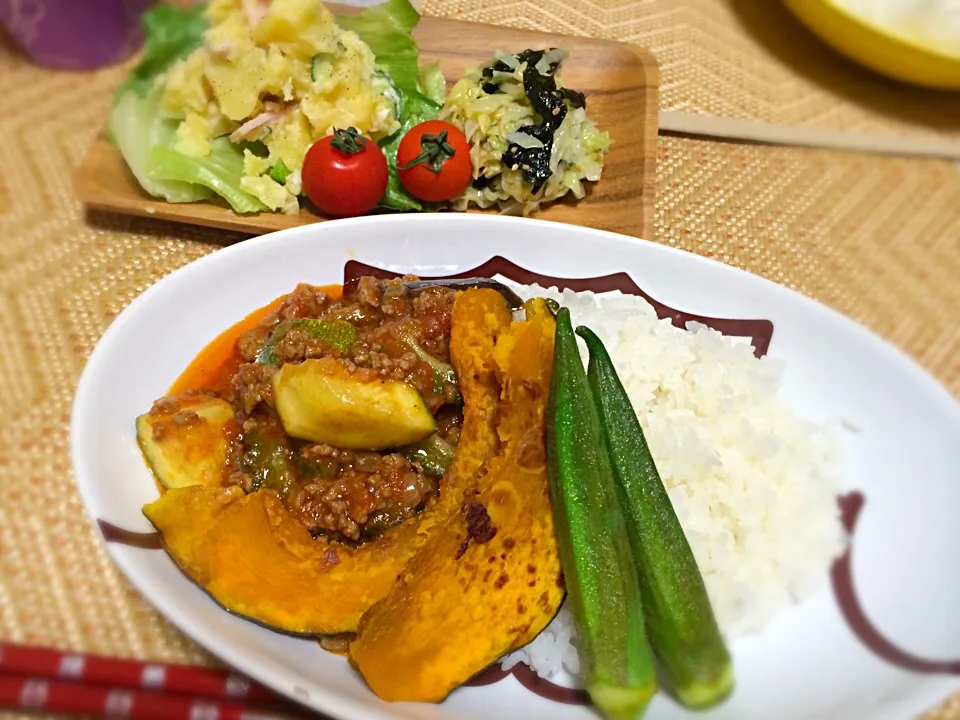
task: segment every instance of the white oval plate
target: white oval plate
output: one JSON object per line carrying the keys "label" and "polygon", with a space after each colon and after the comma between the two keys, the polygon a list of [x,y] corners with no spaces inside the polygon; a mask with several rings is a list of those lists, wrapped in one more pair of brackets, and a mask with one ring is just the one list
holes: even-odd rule
{"label": "white oval plate", "polygon": [[[218,251],[164,278],[132,303],[108,329],[90,358],[77,391],[72,420],[72,453],[78,485],[90,517],[137,533],[153,530],[140,511],[157,493],[135,441],[134,418],[164,393],[197,352],[222,330],[299,283],[340,283],[345,261],[355,259],[387,269],[430,276],[468,271],[498,254],[534,272],[560,277],[591,277],[626,271],[645,292],[676,309],[713,317],[770,319],[775,327],[769,354],[786,362],[784,394],[801,415],[818,422],[840,416],[861,427],[847,438],[850,488],[865,496],[848,565],[860,604],[843,612],[828,578],[817,595],[777,618],[763,634],[733,642],[738,687],[731,700],[702,717],[738,719],[864,718],[902,720],[918,714],[960,689],[960,538],[956,515],[960,504],[960,408],[944,389],[897,350],[844,317],[788,289],[730,267],[663,246],[571,226],[526,220],[468,215],[410,215],[317,224],[252,239]],[[109,553],[141,593],[183,631],[230,664],[281,693],[337,718],[499,720],[595,718],[591,709],[542,699],[510,676],[490,686],[460,688],[442,705],[390,704],[378,701],[344,659],[324,652],[314,642],[281,636],[224,612],[176,569],[164,553],[110,542]],[[662,695],[651,704],[647,717],[653,720],[691,716]],[[864,616],[856,633],[858,606]],[[839,562],[833,576],[844,575]]]}

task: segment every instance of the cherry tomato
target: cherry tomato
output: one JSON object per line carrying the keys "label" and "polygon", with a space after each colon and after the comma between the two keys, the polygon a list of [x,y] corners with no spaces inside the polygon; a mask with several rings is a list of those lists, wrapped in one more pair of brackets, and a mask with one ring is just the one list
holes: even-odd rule
{"label": "cherry tomato", "polygon": [[388,181],[388,170],[386,160],[380,148],[371,140],[361,135],[353,127],[345,130],[336,129],[333,135],[325,137],[313,144],[306,154],[302,169],[302,186],[309,199],[325,214],[335,217],[345,217],[361,215],[373,209],[383,197]]}
{"label": "cherry tomato", "polygon": [[455,126],[444,121],[432,120],[417,124],[405,134],[398,147],[397,162],[399,179],[408,192],[423,201],[438,202],[449,200],[460,194],[472,179],[472,167],[469,145],[463,133]]}

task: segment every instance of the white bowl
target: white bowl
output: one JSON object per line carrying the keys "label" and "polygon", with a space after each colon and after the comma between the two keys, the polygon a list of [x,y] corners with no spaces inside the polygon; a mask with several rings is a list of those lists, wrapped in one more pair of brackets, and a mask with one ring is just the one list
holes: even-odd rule
{"label": "white bowl", "polygon": [[[849,560],[834,567],[834,580],[842,584],[846,566],[859,600],[842,609],[827,578],[819,593],[776,619],[763,634],[732,643],[738,686],[730,701],[701,717],[738,719],[863,718],[900,720],[920,713],[960,688],[960,592],[958,512],[960,505],[960,408],[946,391],[905,356],[852,321],[788,289],[730,267],[663,246],[581,228],[528,220],[468,215],[415,215],[340,221],[300,227],[232,245],[189,265],[152,286],[119,316],[92,353],[78,388],[72,419],[72,454],[78,485],[90,517],[133,532],[152,531],[140,508],[157,494],[135,441],[134,418],[162,394],[202,347],[243,316],[301,283],[339,283],[348,258],[396,271],[442,276],[468,270],[499,254],[532,271],[556,277],[593,277],[624,271],[648,294],[677,309],[712,317],[769,319],[775,328],[768,354],[786,361],[784,395],[800,414],[816,422],[840,416],[861,427],[847,441],[850,489],[865,496]],[[377,700],[343,658],[323,652],[314,642],[282,636],[226,613],[180,573],[164,553],[110,541],[108,551],[138,590],[178,627],[227,662],[283,694],[339,719],[439,718],[516,720],[594,718],[591,709],[541,698],[510,676],[489,686],[461,688],[441,705],[389,704]],[[665,697],[656,698],[646,717],[656,720],[691,716]]]}

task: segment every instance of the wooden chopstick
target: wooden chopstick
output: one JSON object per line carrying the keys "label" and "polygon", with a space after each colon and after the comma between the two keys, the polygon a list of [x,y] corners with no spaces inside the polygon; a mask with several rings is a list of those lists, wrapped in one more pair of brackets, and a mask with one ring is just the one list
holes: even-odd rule
{"label": "wooden chopstick", "polygon": [[780,145],[801,146],[878,154],[960,160],[960,142],[934,137],[907,137],[890,134],[845,132],[802,126],[780,125],[736,118],[728,118],[671,111],[659,111],[659,131]]}

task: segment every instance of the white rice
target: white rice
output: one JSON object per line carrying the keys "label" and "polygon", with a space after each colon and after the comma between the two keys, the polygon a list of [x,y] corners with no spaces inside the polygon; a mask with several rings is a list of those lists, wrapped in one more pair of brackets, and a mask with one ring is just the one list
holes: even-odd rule
{"label": "white rice", "polygon": [[[664,483],[701,569],[719,624],[727,639],[762,630],[778,613],[809,596],[827,580],[830,563],[841,553],[846,542],[835,497],[841,491],[844,468],[839,423],[822,426],[801,420],[779,397],[781,363],[767,358],[757,359],[748,343],[725,337],[702,325],[683,330],[657,318],[653,308],[641,298],[617,293],[581,293],[514,284],[498,277],[514,287],[522,297],[550,296],[570,309],[574,323],[587,325],[603,339],[633,404]],[[530,644],[500,660],[505,669],[524,661],[543,677],[554,678],[564,670],[575,678],[579,670],[572,619],[565,606],[547,629]]]}

